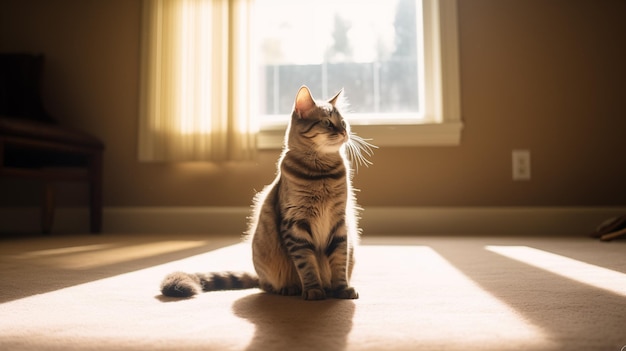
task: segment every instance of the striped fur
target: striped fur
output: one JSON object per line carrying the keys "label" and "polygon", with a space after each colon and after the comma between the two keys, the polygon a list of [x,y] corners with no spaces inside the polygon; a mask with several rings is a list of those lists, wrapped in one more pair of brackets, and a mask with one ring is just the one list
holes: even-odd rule
{"label": "striped fur", "polygon": [[302,87],[297,95],[291,121],[286,134],[285,148],[278,164],[278,172],[274,181],[256,196],[256,211],[252,219],[249,234],[252,242],[253,260],[261,288],[269,292],[288,295],[300,294],[306,299],[312,300],[323,299],[329,296],[339,298],[357,298],[359,293],[349,284],[354,264],[354,248],[358,241],[357,210],[352,188],[350,164],[345,155],[347,146],[356,149],[349,154],[360,153],[362,146],[367,154],[372,150],[362,144],[354,145],[351,141],[363,141],[350,133],[349,127],[339,111],[341,92],[327,102],[315,103],[307,87]]}
{"label": "striped fur", "polygon": [[175,297],[188,297],[199,293],[203,291],[232,290],[254,288],[259,286],[258,279],[256,276],[244,272],[240,273],[231,272],[209,273],[193,273],[175,272],[168,275],[163,281],[161,285],[161,291],[163,295]]}
{"label": "striped fur", "polygon": [[164,295],[185,297],[203,291],[259,287],[267,292],[285,295],[299,295],[308,300],[317,300],[329,297],[352,299],[358,298],[358,292],[349,284],[354,265],[354,250],[359,238],[359,230],[357,226],[357,209],[351,183],[352,173],[346,153],[357,162],[368,165],[362,153],[370,155],[372,145],[350,132],[349,126],[339,111],[342,92],[326,102],[316,102],[312,97],[308,88],[303,86],[298,92],[289,126],[286,133],[284,150],[278,163],[277,177],[255,197],[254,211],[250,221],[248,237],[252,244],[253,263],[258,277],[245,274],[190,274],[177,272],[167,276],[160,288]]}

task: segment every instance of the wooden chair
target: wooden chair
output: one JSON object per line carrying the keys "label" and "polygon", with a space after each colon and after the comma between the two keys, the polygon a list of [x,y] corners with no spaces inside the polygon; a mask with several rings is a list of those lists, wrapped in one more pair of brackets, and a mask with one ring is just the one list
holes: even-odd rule
{"label": "wooden chair", "polygon": [[43,66],[43,56],[27,54],[0,54],[0,176],[26,178],[41,181],[44,185],[41,209],[41,228],[43,233],[50,233],[52,229],[55,203],[55,182],[68,181],[88,182],[90,195],[90,231],[95,234],[102,230],[102,171],[104,144],[97,138],[81,131],[59,125],[45,112],[39,93],[39,83]]}

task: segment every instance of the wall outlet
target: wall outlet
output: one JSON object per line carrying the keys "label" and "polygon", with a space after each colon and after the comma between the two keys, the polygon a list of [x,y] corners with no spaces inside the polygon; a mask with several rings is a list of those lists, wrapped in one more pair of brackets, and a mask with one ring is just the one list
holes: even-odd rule
{"label": "wall outlet", "polygon": [[527,181],[531,179],[531,169],[530,150],[512,150],[512,177],[514,181]]}

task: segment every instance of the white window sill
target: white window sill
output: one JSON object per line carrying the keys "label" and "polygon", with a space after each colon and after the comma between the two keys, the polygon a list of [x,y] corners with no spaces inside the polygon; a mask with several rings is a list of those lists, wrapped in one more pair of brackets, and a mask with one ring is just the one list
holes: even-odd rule
{"label": "white window sill", "polygon": [[[416,124],[372,125],[357,125],[352,127],[353,131],[365,139],[371,139],[371,143],[379,147],[401,147],[424,146],[456,146],[460,145],[463,123],[459,121],[440,123]],[[278,149],[282,148],[284,140],[285,128],[265,129],[260,132],[257,139],[257,145],[259,149]]]}

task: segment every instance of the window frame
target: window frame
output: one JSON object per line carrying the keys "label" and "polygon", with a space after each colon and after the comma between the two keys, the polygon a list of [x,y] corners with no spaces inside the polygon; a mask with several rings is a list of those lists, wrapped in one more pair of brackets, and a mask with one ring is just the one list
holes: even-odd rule
{"label": "window frame", "polygon": [[[457,0],[422,0],[423,23],[424,29],[424,61],[425,85],[426,117],[423,121],[376,124],[365,125],[352,121],[352,129],[362,137],[370,139],[372,143],[380,147],[441,146],[458,146],[461,142],[461,132],[463,128],[460,112],[460,81],[458,47]],[[284,141],[285,126],[273,125],[262,127],[257,136],[257,148],[262,149],[273,149],[282,148]]]}

